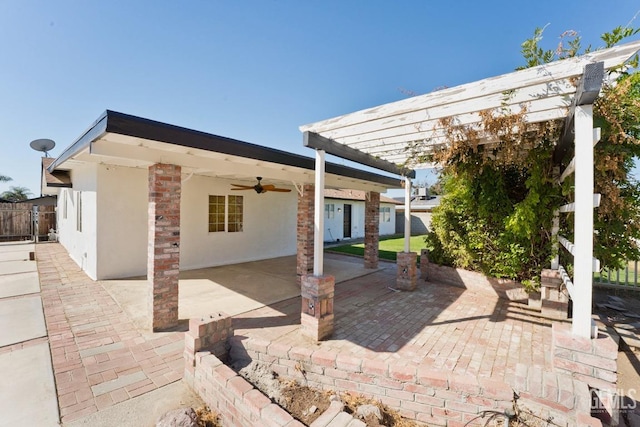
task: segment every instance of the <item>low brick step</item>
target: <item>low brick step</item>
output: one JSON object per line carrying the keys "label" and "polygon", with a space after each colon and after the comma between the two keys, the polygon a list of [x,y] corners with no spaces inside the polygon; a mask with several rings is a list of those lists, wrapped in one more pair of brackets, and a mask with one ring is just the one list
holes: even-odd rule
{"label": "low brick step", "polygon": [[344,411],[344,405],[339,401],[332,401],[328,409],[309,426],[312,427],[366,427],[366,424],[360,420],[354,418],[349,414]]}

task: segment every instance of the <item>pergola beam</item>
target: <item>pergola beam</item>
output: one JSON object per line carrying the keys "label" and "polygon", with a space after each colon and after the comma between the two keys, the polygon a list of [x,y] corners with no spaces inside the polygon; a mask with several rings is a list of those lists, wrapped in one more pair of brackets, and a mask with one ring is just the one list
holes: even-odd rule
{"label": "pergola beam", "polygon": [[564,158],[572,146],[575,137],[574,128],[575,115],[576,107],[593,104],[598,97],[604,81],[605,70],[603,62],[587,64],[584,68],[584,72],[580,81],[578,84],[574,98],[568,115],[565,119],[563,135],[555,149],[553,159],[555,163],[560,163]]}
{"label": "pergola beam", "polygon": [[324,151],[330,154],[374,168],[399,175],[415,178],[415,171],[407,168],[401,167],[395,164],[379,158],[337,142],[313,132],[306,131],[303,135],[303,146]]}

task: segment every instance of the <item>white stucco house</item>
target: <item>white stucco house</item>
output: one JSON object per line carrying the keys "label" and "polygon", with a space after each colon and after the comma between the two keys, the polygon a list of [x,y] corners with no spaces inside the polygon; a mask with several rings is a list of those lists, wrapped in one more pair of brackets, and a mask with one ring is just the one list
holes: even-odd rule
{"label": "white stucco house", "polygon": [[[365,208],[366,192],[361,190],[327,189],[324,192],[325,201],[324,216],[324,241],[331,242],[360,238],[365,238]],[[402,203],[381,194],[380,199],[379,236],[396,234],[396,205]]]}
{"label": "white stucco house", "polygon": [[[305,187],[314,184],[314,162],[312,158],[112,111],[106,111],[56,159],[46,159],[42,194],[57,194],[58,240],[92,279],[113,279],[147,274],[150,245],[149,231],[151,222],[162,220],[161,215],[152,218],[150,201],[154,194],[150,184],[151,166],[168,163],[178,168],[180,183],[179,227],[173,232],[179,234],[179,267],[183,270],[243,262],[296,254],[298,204]],[[401,186],[399,179],[344,166],[327,163],[325,188],[350,189],[365,192],[381,192]],[[395,231],[394,212],[388,215],[392,222],[381,223],[381,233],[386,234]],[[265,190],[276,186],[284,191],[253,191],[260,176]],[[352,236],[357,237],[363,228],[354,219]],[[239,190],[239,185],[249,186],[248,191]],[[341,223],[339,237],[345,238]],[[343,199],[340,205],[343,210],[347,203]],[[384,203],[384,209],[393,205]],[[353,201],[354,211],[359,209]]]}

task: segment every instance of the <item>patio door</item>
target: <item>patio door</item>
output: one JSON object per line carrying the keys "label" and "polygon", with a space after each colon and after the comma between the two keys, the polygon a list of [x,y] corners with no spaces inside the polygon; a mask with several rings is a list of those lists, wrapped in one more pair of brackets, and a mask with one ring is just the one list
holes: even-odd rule
{"label": "patio door", "polygon": [[343,220],[343,238],[351,238],[351,227],[352,221],[351,217],[352,205],[346,203],[343,207],[344,211]]}

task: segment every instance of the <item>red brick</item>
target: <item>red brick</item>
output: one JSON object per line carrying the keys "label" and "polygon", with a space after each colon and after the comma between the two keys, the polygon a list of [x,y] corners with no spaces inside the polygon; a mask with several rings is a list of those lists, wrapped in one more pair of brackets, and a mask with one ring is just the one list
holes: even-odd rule
{"label": "red brick", "polygon": [[513,398],[513,391],[511,387],[506,383],[499,381],[493,380],[488,378],[480,377],[478,381],[482,389],[482,396],[490,399],[499,400],[507,400]]}
{"label": "red brick", "polygon": [[311,356],[312,363],[322,366],[334,368],[336,367],[335,363],[336,357],[335,353],[322,350],[316,350]]}
{"label": "red brick", "polygon": [[405,382],[415,382],[416,378],[416,368],[409,366],[403,366],[389,365],[389,376],[394,379]]}
{"label": "red brick", "polygon": [[437,388],[446,389],[448,388],[448,375],[445,373],[437,370],[429,369],[419,368],[417,374],[419,383],[424,385]]}
{"label": "red brick", "polygon": [[389,368],[388,364],[382,361],[369,359],[364,359],[362,365],[362,373],[380,376],[385,376],[388,374]]}
{"label": "red brick", "polygon": [[336,364],[337,368],[345,371],[357,373],[362,372],[361,366],[363,361],[359,358],[358,358],[345,354],[341,354],[339,353],[336,358]]}
{"label": "red brick", "polygon": [[277,343],[271,343],[268,347],[267,353],[275,357],[282,358],[288,358],[289,356],[289,351],[291,350],[291,346],[286,345]]}
{"label": "red brick", "polygon": [[278,406],[274,404],[270,404],[261,410],[261,416],[264,421],[268,420],[277,426],[285,426],[294,419],[293,417],[283,409]]}
{"label": "red brick", "polygon": [[477,379],[475,377],[467,375],[451,375],[448,377],[449,383],[449,387],[451,390],[461,392],[473,394],[478,394],[480,391],[480,386]]}

